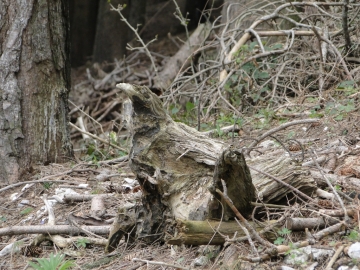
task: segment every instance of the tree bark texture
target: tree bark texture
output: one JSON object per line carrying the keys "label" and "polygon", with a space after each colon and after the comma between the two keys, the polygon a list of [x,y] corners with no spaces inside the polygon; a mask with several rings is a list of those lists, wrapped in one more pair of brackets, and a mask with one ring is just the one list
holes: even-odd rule
{"label": "tree bark texture", "polygon": [[72,147],[70,141],[68,126],[68,95],[70,88],[70,76],[68,36],[68,9],[66,0],[19,0],[15,1],[7,0],[0,0],[0,131],[0,185],[16,182],[26,169],[37,163],[60,162],[67,156],[72,156]]}
{"label": "tree bark texture", "polygon": [[117,85],[132,101],[133,109],[131,117],[124,117],[131,120],[130,125],[132,136],[132,146],[129,155],[131,161],[130,166],[140,183],[144,195],[143,200],[143,206],[137,215],[137,237],[150,236],[159,238],[163,231],[165,220],[172,218],[190,220],[202,220],[221,217],[222,212],[225,220],[233,217],[234,213],[228,209],[223,202],[223,208],[208,190],[218,188],[222,190],[221,178],[226,182],[227,194],[241,213],[245,215],[252,211],[251,201],[255,199],[255,190],[251,180],[250,172],[246,165],[243,155],[225,143],[211,138],[194,129],[183,124],[174,122],[163,108],[160,99],[146,87],[122,83]]}

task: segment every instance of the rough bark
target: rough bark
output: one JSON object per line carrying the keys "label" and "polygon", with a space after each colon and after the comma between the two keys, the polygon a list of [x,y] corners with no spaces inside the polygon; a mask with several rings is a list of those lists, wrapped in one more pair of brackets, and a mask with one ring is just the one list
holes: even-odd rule
{"label": "rough bark", "polygon": [[[295,162],[290,157],[283,155],[271,155],[267,154],[251,159],[247,159],[247,163],[250,167],[252,166],[257,169],[267,173],[288,184],[309,196],[310,196],[315,192],[317,188],[315,180],[311,177],[308,169],[303,167]],[[294,196],[294,192],[288,187],[261,173],[255,171],[251,171],[252,179],[254,185],[257,191],[258,200],[264,203],[281,203],[286,201]]]}
{"label": "rough bark", "polygon": [[252,184],[249,170],[241,153],[234,150],[228,145],[223,142],[210,138],[194,129],[180,123],[175,123],[163,108],[161,103],[157,96],[146,87],[135,86],[128,84],[118,84],[117,86],[132,100],[133,109],[130,126],[132,127],[132,146],[129,156],[131,161],[130,166],[140,183],[144,194],[142,207],[138,213],[137,233],[139,237],[151,235],[153,239],[158,238],[163,231],[165,220],[169,217],[190,220],[202,220],[220,217],[223,209],[225,210],[224,220],[235,216],[223,203],[224,208],[215,200],[208,189],[216,187],[222,190],[221,179],[225,180],[229,196],[241,213],[245,215],[249,213],[252,207],[250,202],[255,198],[255,190]]}
{"label": "rough bark", "polygon": [[16,1],[0,0],[0,7],[0,136],[0,185],[16,182],[24,170],[37,163],[59,162],[63,161],[65,156],[72,156],[68,127],[68,95],[70,88],[70,76],[68,36],[68,12],[67,1],[63,0]]}

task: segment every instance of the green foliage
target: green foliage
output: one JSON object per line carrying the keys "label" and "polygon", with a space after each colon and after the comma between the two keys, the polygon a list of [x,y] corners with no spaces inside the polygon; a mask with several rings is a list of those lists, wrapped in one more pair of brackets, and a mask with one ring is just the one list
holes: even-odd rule
{"label": "green foliage", "polygon": [[261,108],[254,116],[260,119],[260,120],[257,124],[257,128],[261,129],[264,128],[268,127],[269,123],[275,118],[276,118],[276,114],[275,111],[269,108]]}
{"label": "green foliage", "polygon": [[21,211],[20,214],[22,215],[26,215],[32,212],[33,210],[33,208],[31,207],[27,207]]}
{"label": "green foliage", "polygon": [[[289,245],[290,249],[284,253],[286,254],[284,255],[287,255],[291,253],[292,253],[293,250],[297,250],[298,249],[293,243],[289,243]],[[292,254],[292,256],[294,258],[293,256],[297,256],[294,254]]]}
{"label": "green foliage", "polygon": [[283,244],[285,242],[285,238],[282,236],[286,236],[290,234],[291,232],[292,231],[286,228],[283,228],[280,230],[276,232],[281,236],[283,237],[278,237],[274,242],[274,244],[279,245]]}
{"label": "green foliage", "polygon": [[8,219],[4,216],[0,216],[0,223],[8,221],[6,220]]}
{"label": "green foliage", "polygon": [[43,182],[42,184],[45,190],[46,188],[46,190],[50,189],[53,184],[52,182]]}
{"label": "green foliage", "polygon": [[277,232],[279,235],[284,236],[289,235],[291,232],[292,231],[286,228],[283,228]]}
{"label": "green foliage", "polygon": [[[116,148],[110,147],[112,146],[108,147],[107,146],[102,148],[98,147],[95,143],[89,143],[84,146],[86,150],[86,154],[84,158],[84,160],[88,162],[91,161],[95,164],[102,160],[107,160],[111,159],[115,156],[116,157],[121,157],[126,155],[126,153]],[[114,132],[110,132],[109,135],[109,142],[115,145],[122,145],[122,146],[126,144],[126,140],[119,140],[116,133]]]}
{"label": "green foliage", "polygon": [[[356,106],[355,101],[353,98],[344,98],[346,99],[336,101],[332,100],[327,102],[323,105],[317,104],[316,105],[312,107],[310,117],[313,118],[320,118],[324,116],[328,116],[331,117],[337,121],[341,121],[342,120],[346,117],[352,112],[356,110]],[[312,102],[318,102],[318,100],[313,98],[308,98],[307,101]]]}
{"label": "green foliage", "polygon": [[359,241],[359,232],[355,230],[351,230],[349,234],[349,235],[346,236],[346,238],[350,241],[354,242]]}
{"label": "green foliage", "polygon": [[333,116],[335,120],[340,121],[344,119],[350,112],[355,110],[355,104],[354,99],[350,99],[348,100],[344,100],[346,101],[346,105],[338,104],[332,101],[326,103],[325,108],[325,114],[330,115],[328,116]]}
{"label": "green foliage", "polygon": [[342,92],[347,96],[351,95],[359,91],[359,89],[356,89],[356,82],[352,80],[346,80],[339,83],[336,89],[336,91],[338,91]]}
{"label": "green foliage", "polygon": [[296,135],[296,132],[294,131],[290,131],[289,133],[288,131],[287,138],[287,139],[291,139],[292,138]]}
{"label": "green foliage", "polygon": [[118,141],[118,138],[116,132],[112,131],[109,133],[109,138],[111,143],[115,145],[117,145]]}
{"label": "green foliage", "polygon": [[77,247],[78,248],[86,248],[86,247],[89,242],[89,240],[85,238],[81,238],[77,240],[75,244]]}
{"label": "green foliage", "polygon": [[[273,70],[277,65],[278,61],[276,57],[270,55],[265,59],[256,59],[249,61],[249,58],[258,53],[258,48],[259,46],[257,42],[251,42],[240,47],[240,49],[233,55],[238,66],[238,71],[230,76],[224,87],[226,91],[230,93],[230,101],[235,106],[239,106],[243,101],[244,95],[246,95],[249,101],[253,103],[258,103],[267,101],[271,97],[270,93],[271,89],[267,84]],[[270,46],[264,46],[265,51],[271,51],[282,48],[283,44],[274,44]]]}
{"label": "green foliage", "polygon": [[286,238],[280,237],[278,237],[274,242],[275,245],[280,245],[284,243],[285,239]]}
{"label": "green foliage", "polygon": [[196,125],[197,121],[197,109],[196,111],[197,106],[197,102],[195,103],[188,101],[183,108],[180,105],[176,104],[171,104],[169,110],[171,115],[174,120],[175,121],[182,122],[188,125],[192,126]]}
{"label": "green foliage", "polygon": [[55,255],[51,253],[49,258],[40,258],[36,259],[38,263],[34,263],[29,261],[29,265],[35,269],[38,270],[65,270],[70,269],[73,265],[74,267],[74,263],[73,261],[65,260],[65,255],[59,253]]}

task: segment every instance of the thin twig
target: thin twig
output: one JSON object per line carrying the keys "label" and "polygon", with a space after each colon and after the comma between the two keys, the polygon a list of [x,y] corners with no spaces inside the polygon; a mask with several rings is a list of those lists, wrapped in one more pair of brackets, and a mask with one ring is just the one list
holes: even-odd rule
{"label": "thin twig", "polygon": [[125,149],[109,142],[110,141],[107,141],[95,135],[88,132],[82,130],[75,125],[70,122],[68,123],[77,130],[97,140],[99,140],[99,141],[118,149],[124,152],[128,152],[129,151]]}

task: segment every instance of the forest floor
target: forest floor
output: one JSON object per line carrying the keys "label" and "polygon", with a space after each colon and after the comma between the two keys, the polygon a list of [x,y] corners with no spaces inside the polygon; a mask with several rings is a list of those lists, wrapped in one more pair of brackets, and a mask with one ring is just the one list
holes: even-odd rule
{"label": "forest floor", "polygon": [[[121,160],[129,146],[129,134],[122,129],[121,114],[122,101],[112,82],[103,81],[112,69],[95,65],[74,70],[74,93],[71,98],[71,119],[74,124],[82,117],[83,125],[88,132],[104,139],[105,143],[88,137],[73,128],[72,135],[76,159],[64,164],[40,165],[34,168],[30,176],[24,176],[24,184],[2,192],[0,198],[0,224],[2,229],[14,226],[42,225],[48,223],[48,215],[43,201],[44,195],[53,202],[53,208],[57,225],[69,225],[69,214],[79,217],[78,223],[94,220],[91,200],[65,203],[58,203],[55,195],[60,196],[66,192],[77,194],[107,194],[104,201],[106,212],[97,223],[106,226],[117,214],[118,205],[139,203],[141,199],[141,191],[129,167],[127,159]],[[257,152],[261,154],[283,151],[283,155],[295,153],[302,164],[312,160],[313,155],[312,150],[319,152],[332,149],[336,152],[335,163],[329,165],[330,158],[320,161],[321,167],[334,176],[334,180],[331,184],[339,191],[357,199],[345,201],[346,207],[351,206],[359,207],[357,196],[360,192],[359,126],[360,116],[357,93],[340,91],[335,90],[323,93],[321,99],[314,94],[303,98],[287,98],[289,103],[274,109],[261,108],[255,113],[242,116],[239,130],[234,134],[230,132],[223,132],[220,128],[234,123],[233,116],[219,113],[202,123],[205,131],[211,129],[215,130],[214,138],[228,141],[240,148],[249,144],[249,138],[258,138],[267,131],[291,121],[312,118],[319,118],[319,124],[295,125],[280,130],[273,134],[277,138],[269,137],[258,143]],[[74,269],[232,269],[225,267],[230,256],[228,251],[233,247],[238,257],[256,257],[248,241],[220,246],[173,246],[157,243],[147,245],[138,240],[132,242],[123,240],[114,252],[106,254],[103,246],[84,240],[87,234],[82,234],[84,238],[76,238],[65,248],[58,247],[51,241],[45,241],[40,244],[40,249],[32,251],[24,248],[33,242],[37,235],[24,233],[20,235],[0,235],[0,250],[11,243],[16,243],[11,252],[0,259],[0,269],[30,269],[28,261],[36,262],[36,257],[49,258],[50,254],[60,252],[67,255],[65,260],[71,260],[75,263]],[[336,199],[320,198],[313,194],[318,203],[317,209],[303,202],[289,200],[285,204],[288,210],[260,209],[264,221],[270,216],[288,215],[294,217],[310,217],[309,210],[317,212],[321,209],[340,209]],[[357,215],[353,215],[348,228],[323,238],[312,246],[334,252],[339,248],[360,240]],[[283,258],[289,254],[281,254],[267,261],[256,263],[240,263],[233,269],[279,269],[286,265]],[[290,245],[306,238],[304,232],[283,231],[276,232],[278,244]],[[310,266],[317,262],[317,269],[324,269],[334,253],[317,260],[311,258],[290,266],[295,269],[315,269]],[[359,262],[341,254],[337,260],[338,266],[347,265],[352,267]],[[141,83],[141,78],[148,84],[147,77],[131,74],[126,78],[133,83]],[[176,118],[195,127],[196,119],[186,118],[186,107],[183,115]],[[139,74],[146,69],[146,61],[140,57],[136,59]],[[98,77],[95,83],[102,83],[108,87],[95,89],[92,79]],[[43,180],[43,182],[30,185],[25,188],[26,181]],[[260,255],[263,250],[260,244],[254,243]],[[108,146],[106,141],[110,141],[119,148]],[[107,237],[99,236],[100,240],[105,241]],[[53,182],[62,179],[64,183]],[[74,236],[63,234],[64,238]],[[176,52],[177,48],[172,48],[172,53]],[[302,142],[299,149],[297,142]],[[320,227],[311,232],[316,233]]]}
{"label": "forest floor", "polygon": [[[83,165],[76,168],[85,170],[70,172],[76,163],[76,161],[65,164],[52,164],[35,168],[35,173],[30,180],[42,179],[48,176],[50,180],[36,184],[24,190],[24,185],[7,190],[0,199],[1,207],[1,227],[38,225],[47,223],[47,214],[41,197],[46,194],[49,199],[63,190],[69,189],[79,194],[112,194],[105,199],[106,211],[103,219],[110,219],[116,215],[118,206],[126,203],[132,203],[141,198],[141,192],[132,181],[134,177],[126,162],[95,162],[91,152],[85,152],[78,156]],[[225,260],[226,246],[211,247],[205,255],[208,259],[205,263],[201,261],[205,247],[172,246],[164,244],[145,245],[138,241],[131,243],[123,241],[115,252],[107,255],[104,251],[104,246],[84,242],[79,238],[66,248],[59,248],[50,241],[46,241],[41,244],[41,252],[40,257],[48,258],[51,253],[61,252],[68,255],[67,260],[73,260],[77,266],[73,269],[176,269],[167,265],[183,266],[187,269],[195,267],[197,261],[199,265],[196,269],[220,269]],[[331,117],[322,117],[319,126],[296,126],[290,127],[276,134],[278,138],[309,139],[312,148],[321,149],[329,148],[331,143],[335,142],[346,147],[337,162],[332,172],[336,176],[359,177],[359,164],[358,135],[357,124],[360,116],[358,110],[354,110],[340,121],[336,121]],[[67,224],[69,214],[85,218],[91,216],[91,201],[69,203],[54,203],[54,210],[56,218],[56,224]],[[349,230],[330,235],[318,242],[316,246],[334,250],[340,246],[345,246],[359,240],[357,224],[357,218],[353,217]],[[11,253],[2,259],[0,269],[25,269],[32,258],[17,253]],[[275,119],[268,122],[266,126],[258,128],[262,122],[250,117],[248,122],[241,131],[251,137],[258,137],[270,128],[275,127],[281,123]],[[250,264],[237,269],[280,269],[284,264],[283,259],[285,255],[280,255],[270,261]],[[1,247],[16,241],[19,248],[29,245],[36,236],[25,234],[23,235],[1,236]],[[332,183],[337,189],[349,194],[354,192],[360,194],[360,178],[358,185],[340,179]],[[238,255],[251,257],[249,242],[236,243]],[[303,216],[308,205],[304,203],[296,206],[289,204],[293,209],[289,210],[293,216]],[[289,243],[304,239],[303,233],[293,233],[283,235],[284,241]],[[335,209],[339,207],[333,201],[321,199],[319,203],[319,208]],[[262,145],[260,149],[266,147],[271,148],[275,151],[283,147],[272,139],[272,144],[268,146]],[[291,266],[295,269],[303,269],[315,262],[311,260],[300,265]],[[323,269],[331,257],[327,257],[320,261],[317,269]],[[68,180],[69,184],[52,183],[52,180]],[[133,261],[134,257],[151,263]],[[235,143],[239,142],[244,134],[235,138]],[[345,204],[358,204],[356,200]],[[162,263],[160,265],[152,265],[154,261]],[[347,263],[354,264],[354,260],[348,260]],[[223,135],[222,139],[230,140]],[[81,189],[78,184],[84,184]],[[85,161],[89,158],[93,161]]]}

